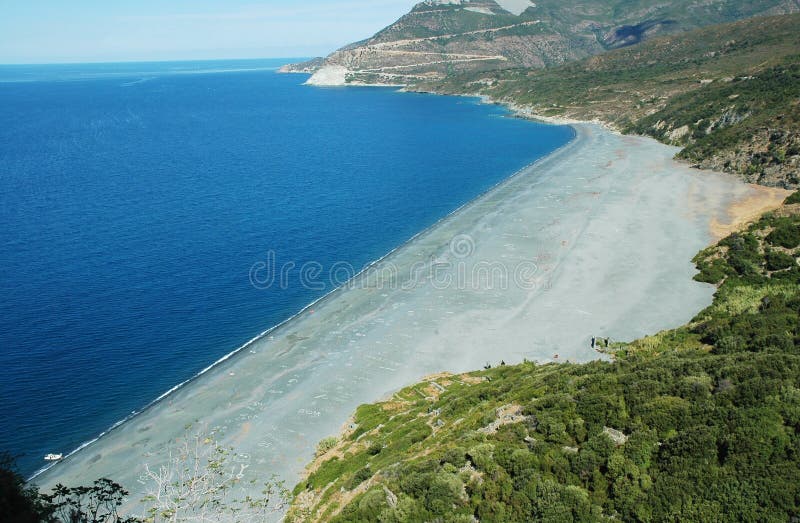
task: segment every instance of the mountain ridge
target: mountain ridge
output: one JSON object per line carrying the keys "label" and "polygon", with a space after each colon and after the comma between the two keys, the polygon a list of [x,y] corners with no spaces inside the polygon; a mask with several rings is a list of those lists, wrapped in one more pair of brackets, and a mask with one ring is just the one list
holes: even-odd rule
{"label": "mountain ridge", "polygon": [[730,0],[676,0],[662,4],[651,0],[584,0],[576,4],[566,4],[553,0],[541,0],[535,3],[523,0],[427,0],[415,5],[410,12],[369,38],[337,50],[320,63],[288,65],[283,72],[311,72],[334,67],[346,70],[343,79],[340,73],[328,81],[324,72],[309,82],[315,85],[368,84],[408,85],[421,81],[438,80],[450,75],[519,67],[545,68],[596,55],[612,49],[634,45],[660,34],[668,34],[759,15],[790,13],[800,11],[799,0],[762,0],[746,3]]}

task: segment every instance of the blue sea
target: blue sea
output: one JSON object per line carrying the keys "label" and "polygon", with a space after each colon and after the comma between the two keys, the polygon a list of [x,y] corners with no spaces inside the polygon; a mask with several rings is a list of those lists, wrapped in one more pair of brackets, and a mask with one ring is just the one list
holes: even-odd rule
{"label": "blue sea", "polygon": [[212,363],[329,291],[335,283],[324,279],[309,286],[292,277],[269,288],[251,283],[251,270],[272,255],[279,266],[317,262],[322,274],[340,261],[360,269],[525,166],[570,141],[571,128],[541,125],[509,117],[500,107],[482,105],[473,99],[402,93],[386,88],[313,88],[302,85],[307,76],[277,74],[275,69],[287,60],[250,60],[246,61],[29,66],[0,66],[0,448],[17,455],[20,469],[28,475],[42,466],[46,452],[69,452]]}

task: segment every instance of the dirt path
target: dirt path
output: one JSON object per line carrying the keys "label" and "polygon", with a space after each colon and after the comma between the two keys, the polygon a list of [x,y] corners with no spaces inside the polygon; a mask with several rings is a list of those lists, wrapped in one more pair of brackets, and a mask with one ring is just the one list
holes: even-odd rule
{"label": "dirt path", "polygon": [[451,34],[437,36],[417,38],[413,39],[397,40],[389,42],[383,42],[366,46],[369,48],[380,49],[388,47],[395,47],[413,44],[427,41],[431,41],[443,39],[450,39],[468,35],[493,33],[518,27],[532,26],[541,23],[541,20],[536,20],[494,28],[477,30]]}

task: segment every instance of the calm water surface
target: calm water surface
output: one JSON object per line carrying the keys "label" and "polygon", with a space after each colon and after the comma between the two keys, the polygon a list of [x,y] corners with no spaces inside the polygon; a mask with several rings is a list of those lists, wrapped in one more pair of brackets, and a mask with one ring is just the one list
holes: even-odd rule
{"label": "calm water surface", "polygon": [[[15,453],[25,474],[40,468],[45,452],[68,452],[299,309],[332,288],[326,272],[337,262],[363,267],[529,163],[571,140],[572,130],[506,118],[503,109],[476,104],[476,100],[400,93],[380,88],[319,89],[302,86],[305,76],[276,74],[274,68],[284,61],[255,61],[0,67],[0,448]],[[250,284],[250,269],[273,252],[277,264],[319,262],[321,285],[305,286],[292,276],[285,288],[259,289]]]}

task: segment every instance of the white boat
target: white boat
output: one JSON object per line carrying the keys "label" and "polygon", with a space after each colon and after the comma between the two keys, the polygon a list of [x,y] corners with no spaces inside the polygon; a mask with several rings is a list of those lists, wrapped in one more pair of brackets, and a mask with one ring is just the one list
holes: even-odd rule
{"label": "white boat", "polygon": [[62,459],[63,458],[63,454],[59,453],[60,454],[56,454],[50,453],[52,454],[48,454],[43,458],[47,461],[58,461]]}

